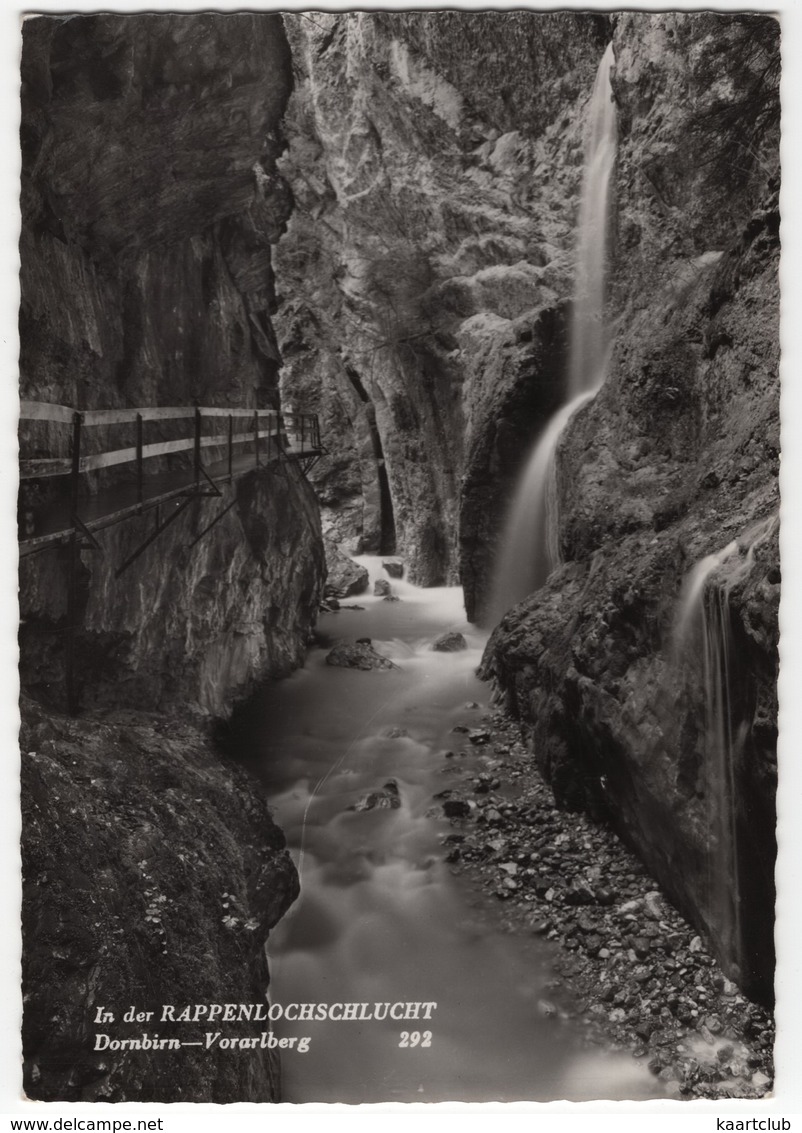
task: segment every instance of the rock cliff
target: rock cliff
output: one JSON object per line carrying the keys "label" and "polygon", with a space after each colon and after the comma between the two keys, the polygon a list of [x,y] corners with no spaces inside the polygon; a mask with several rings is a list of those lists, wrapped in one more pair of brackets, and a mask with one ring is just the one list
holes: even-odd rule
{"label": "rock cliff", "polygon": [[[280,164],[298,203],[276,255],[285,395],[300,408],[318,409],[338,442],[317,473],[325,528],[348,549],[398,551],[416,582],[463,581],[469,618],[484,620],[504,509],[533,442],[563,398],[585,118],[594,74],[606,42],[614,44],[619,143],[612,223],[608,317],[616,340],[605,386],[565,432],[559,455],[561,568],[541,592],[507,615],[490,643],[484,671],[498,680],[512,709],[530,724],[534,753],[566,806],[584,805],[611,816],[680,906],[708,932],[728,968],[754,995],[771,996],[778,565],[776,529],[778,447],[778,23],[768,16],[712,14],[318,13],[286,17],[298,82],[287,113],[288,151]],[[721,833],[723,803],[710,755],[713,708],[705,694],[716,681],[696,627],[694,644],[676,644],[682,596],[694,564],[735,544],[706,582],[707,607],[721,595],[731,701],[728,719],[734,816]],[[729,841],[728,884],[749,916],[722,918],[716,882]]]}
{"label": "rock cliff", "polygon": [[453,13],[288,14],[286,22],[299,79],[285,118],[289,147],[279,166],[292,187],[297,206],[277,249],[278,332],[285,364],[281,380],[289,403],[321,412],[332,453],[314,473],[326,527],[349,550],[400,554],[408,563],[410,580],[429,586],[463,577],[470,614],[476,602],[472,576],[487,574],[485,538],[500,497],[490,502],[483,481],[492,475],[502,496],[519,465],[529,437],[527,422],[547,415],[556,402],[565,299],[570,290],[570,235],[582,153],[580,110],[602,49],[605,20],[599,16]]}
{"label": "rock cliff", "polygon": [[[484,670],[498,679],[515,711],[528,722],[536,756],[565,805],[597,807],[611,816],[679,905],[706,929],[729,971],[754,995],[770,999],[773,964],[774,811],[779,570],[777,535],[779,426],[777,24],[766,17],[646,16],[627,14],[615,20],[615,96],[619,111],[619,148],[611,315],[616,321],[615,345],[607,382],[593,402],[578,413],[562,443],[559,466],[562,565],[542,590],[507,615],[490,642]],[[682,624],[692,569],[711,555],[704,595],[706,627]],[[717,765],[721,726],[727,730],[725,766]],[[726,665],[726,691],[717,691]]]}
{"label": "rock cliff", "polygon": [[[291,193],[274,166],[282,146],[280,121],[292,84],[289,49],[279,16],[236,15],[42,18],[24,24],[22,146],[21,392],[24,397],[83,408],[148,405],[279,406],[277,350],[270,317],[274,304],[272,251],[291,209]],[[194,704],[219,714],[264,674],[280,675],[299,663],[314,618],[323,561],[316,504],[303,478],[292,467],[273,465],[225,490],[221,501],[199,500],[117,581],[113,572],[147,535],[152,518],[113,527],[102,539],[103,553],[83,554],[79,648],[87,701],[155,707],[171,701]],[[52,688],[66,614],[66,564],[54,550],[23,561],[21,580],[23,617],[22,662],[26,684]],[[192,551],[188,546],[228,504],[233,509]]]}
{"label": "rock cliff", "polygon": [[[21,665],[23,700],[23,808],[26,1091],[46,1100],[277,1100],[278,1066],[273,1054],[182,1051],[156,1058],[141,1052],[95,1052],[93,1018],[101,1001],[120,1019],[127,1006],[158,1010],[163,1002],[263,1002],[268,978],[263,949],[266,934],[297,894],[297,877],[257,784],[214,755],[202,719],[223,715],[262,678],[284,676],[303,659],[326,575],[318,506],[297,464],[277,460],[222,487],[222,497],[195,499],[118,579],[115,571],[154,530],[153,512],[100,532],[99,549],[80,552],[73,623],[79,718],[63,718],[65,642],[70,641],[69,548],[53,547],[21,560]],[[24,23],[22,65],[21,396],[83,409],[188,404],[280,408],[271,251],[291,210],[291,193],[274,165],[282,147],[280,121],[292,83],[289,47],[278,15],[206,15],[36,17]],[[58,435],[26,428],[23,439],[60,456]],[[113,1038],[136,1037],[136,1027],[118,1026]],[[162,521],[176,504],[162,504]],[[107,435],[121,447],[131,439]]]}
{"label": "rock cliff", "polygon": [[84,407],[148,404],[275,404],[278,355],[270,322],[273,295],[271,249],[291,208],[290,193],[274,168],[281,146],[279,123],[292,83],[289,51],[278,16],[206,14],[190,19],[177,15],[36,18],[25,22],[22,67],[21,387],[23,396]]}

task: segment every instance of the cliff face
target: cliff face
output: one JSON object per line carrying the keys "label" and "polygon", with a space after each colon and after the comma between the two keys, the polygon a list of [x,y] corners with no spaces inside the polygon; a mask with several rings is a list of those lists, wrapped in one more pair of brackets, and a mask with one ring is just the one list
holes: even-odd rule
{"label": "cliff face", "polygon": [[[299,408],[318,408],[338,442],[317,475],[326,527],[349,548],[399,550],[420,583],[462,579],[469,618],[484,619],[505,507],[534,440],[564,397],[566,343],[575,267],[574,243],[587,105],[604,43],[613,39],[619,140],[610,244],[609,317],[615,341],[605,386],[562,435],[558,473],[562,567],[538,594],[508,614],[492,638],[485,666],[532,729],[533,751],[564,804],[608,813],[686,913],[707,930],[728,967],[754,995],[771,995],[778,566],[776,521],[778,443],[778,24],[770,17],[625,13],[604,18],[578,15],[369,13],[286,17],[299,80],[286,117],[290,147],[281,165],[299,205],[278,247],[279,335],[287,365],[282,382]],[[721,558],[705,585],[708,650],[705,662],[701,606],[677,629],[693,565],[712,554]],[[731,701],[722,711],[715,689],[725,667]],[[721,911],[727,886],[749,915]],[[730,762],[715,761],[722,726]]]}
{"label": "cliff face", "polygon": [[[565,805],[598,807],[610,814],[677,902],[707,930],[729,970],[755,995],[770,997],[773,959],[774,808],[779,570],[777,535],[779,423],[778,398],[777,26],[772,19],[628,15],[618,18],[614,35],[619,135],[613,304],[617,335],[608,380],[594,401],[577,414],[562,442],[559,464],[561,541],[564,564],[541,591],[506,616],[490,643],[484,669],[497,677],[515,710],[530,724],[534,752]],[[691,569],[709,555],[704,596],[692,610],[688,602]],[[726,693],[717,692],[726,668]]]}
{"label": "cliff face", "polygon": [[[216,498],[195,499],[118,578],[115,572],[172,512],[176,501],[99,533],[99,548],[79,552],[75,609],[69,612],[69,548],[52,547],[21,561],[21,666],[23,701],[24,1022],[25,1088],[31,1097],[53,1100],[270,1101],[279,1098],[278,1060],[269,1052],[180,1051],[95,1050],[95,1032],[106,1030],[114,1040],[158,1032],[161,1038],[203,1039],[159,1023],[162,1003],[264,1002],[268,976],[263,947],[268,931],[297,895],[297,876],[257,783],[219,759],[191,717],[222,716],[262,678],[283,676],[301,663],[326,576],[318,506],[298,466],[283,460],[242,475]],[[282,113],[291,87],[290,53],[278,15],[38,17],[25,22],[23,34],[21,393],[26,398],[85,408],[199,404],[279,408],[278,354],[270,318],[274,302],[272,250],[291,208],[291,194],[276,170]],[[72,619],[79,718],[63,718],[65,655]],[[64,455],[55,427],[26,426],[25,443],[48,444],[47,455]],[[129,1005],[156,1013],[144,1029],[121,1019]],[[100,1004],[116,1015],[113,1028],[94,1024]],[[111,432],[100,439],[124,448],[132,439]]]}
{"label": "cliff face", "polygon": [[[325,567],[318,514],[312,491],[295,465],[288,462],[248,473],[224,488],[220,499],[196,501],[155,540],[123,575],[116,577],[116,570],[153,531],[153,517],[135,518],[108,530],[102,537],[102,552],[85,551],[79,570],[75,667],[78,699],[83,709],[101,705],[168,709],[179,704],[212,716],[225,716],[233,701],[244,698],[259,678],[284,676],[301,664],[316,615]],[[21,601],[25,619],[20,633],[22,686],[46,701],[62,704],[65,629],[68,623],[69,548],[33,555],[21,569]],[[214,528],[204,535],[205,528],[227,510]]]}
{"label": "cliff face", "polygon": [[[21,395],[82,408],[189,404],[278,407],[278,355],[270,318],[274,302],[271,254],[291,209],[291,194],[274,166],[281,148],[280,121],[292,85],[289,48],[278,16],[216,15],[192,17],[151,15],[139,18],[103,16],[32,19],[23,26]],[[297,469],[273,466],[226,489],[220,501],[198,500],[117,580],[114,571],[151,531],[152,516],[113,527],[101,537],[102,551],[82,555],[77,653],[85,704],[194,704],[209,713],[221,713],[261,675],[281,675],[300,662],[315,612],[324,560],[314,499]],[[22,562],[22,665],[26,685],[57,698],[57,669],[67,612],[67,552],[47,551]],[[232,510],[193,548],[188,546],[229,503]],[[119,448],[132,439],[114,436]]]}
{"label": "cliff face", "polygon": [[274,404],[278,354],[270,323],[272,296],[271,250],[292,207],[287,187],[275,173],[281,115],[292,85],[289,52],[278,16],[206,15],[189,20],[183,16],[38,18],[24,23],[22,150],[21,382],[23,396],[83,407],[147,404]]}
{"label": "cliff face", "polygon": [[276,268],[281,304],[277,324],[285,366],[281,379],[288,401],[321,412],[332,454],[314,473],[327,525],[348,549],[401,553],[415,582],[433,584],[463,576],[470,613],[474,607],[473,575],[485,576],[488,508],[474,506],[487,476],[496,478],[500,492],[518,469],[531,428],[555,403],[564,298],[570,289],[570,235],[582,150],[580,114],[602,47],[605,20],[569,15],[434,13],[314,14],[285,16],[299,81],[287,114],[288,152],[280,164],[296,198],[296,209],[278,248]]}

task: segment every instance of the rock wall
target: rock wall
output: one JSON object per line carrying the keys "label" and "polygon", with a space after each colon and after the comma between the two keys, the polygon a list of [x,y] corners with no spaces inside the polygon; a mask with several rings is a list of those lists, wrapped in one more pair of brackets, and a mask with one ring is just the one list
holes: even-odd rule
{"label": "rock wall", "polygon": [[179,15],[49,17],[27,20],[23,27],[22,84],[21,395],[85,408],[157,404],[276,405],[278,355],[270,322],[273,294],[271,248],[289,214],[292,198],[274,166],[282,145],[278,124],[292,84],[289,50],[277,15],[209,14],[190,19]]}
{"label": "rock wall", "polygon": [[400,554],[408,563],[410,580],[426,585],[464,579],[469,614],[488,569],[486,541],[499,524],[498,496],[488,509],[481,481],[495,476],[501,493],[518,471],[532,428],[554,405],[565,298],[570,291],[570,244],[582,152],[581,112],[603,44],[606,20],[596,16],[441,13],[288,14],[285,19],[298,79],[285,122],[290,148],[279,164],[293,191],[297,207],[277,250],[278,332],[285,363],[281,381],[288,403],[320,412],[331,452],[314,473],[326,527],[347,549]]}
{"label": "rock wall", "polygon": [[[196,499],[118,579],[115,572],[152,532],[154,520],[149,514],[109,528],[100,535],[101,551],[83,551],[78,569],[78,599],[74,665],[77,699],[83,709],[108,706],[199,712],[208,716],[225,716],[234,702],[247,696],[260,678],[285,676],[302,663],[321,597],[325,566],[318,511],[312,492],[296,465],[288,461],[245,474],[232,485],[224,485],[220,499]],[[20,590],[23,619],[20,636],[22,686],[45,702],[64,707],[65,655],[69,617],[70,548],[48,550],[21,561]],[[206,527],[223,515],[205,536]]]}
{"label": "rock wall", "polygon": [[[292,85],[289,47],[278,15],[181,15],[48,17],[25,21],[22,68],[21,396],[80,408],[188,404],[279,407],[278,354],[270,317],[275,304],[271,253],[292,208],[291,192],[275,168],[282,145],[280,122]],[[222,500],[197,500],[118,581],[113,572],[149,533],[152,515],[111,529],[101,536],[102,551],[82,554],[77,652],[85,704],[193,705],[220,714],[261,675],[282,675],[301,661],[322,582],[323,556],[314,498],[296,468],[275,465],[224,490]],[[67,553],[51,550],[22,561],[22,667],[26,685],[56,696],[67,609]],[[67,437],[43,436],[29,425],[25,444],[66,444]],[[229,503],[233,510],[191,551],[188,546]],[[133,441],[121,435],[110,436],[120,447]]]}
{"label": "rock wall", "polygon": [[[615,19],[615,95],[620,118],[611,315],[616,321],[615,348],[607,382],[594,401],[577,414],[561,446],[559,473],[563,564],[543,589],[507,615],[491,639],[484,670],[498,679],[512,707],[530,726],[534,752],[565,805],[595,807],[610,815],[679,905],[707,931],[727,968],[754,996],[770,999],[773,967],[774,814],[779,567],[777,536],[779,426],[777,25],[772,18],[625,14]],[[733,846],[722,847],[722,769],[715,767],[709,692],[713,676],[698,626],[679,639],[683,584],[696,563],[735,542],[736,548],[707,579],[707,603],[720,602],[730,641],[729,700],[723,711],[733,738],[729,770],[734,790]],[[722,917],[721,888],[735,895],[741,915]]]}
{"label": "rock wall", "polygon": [[[111,1038],[141,1037],[142,1028],[122,1022],[127,1006],[157,1012],[146,1032],[170,1039],[204,1038],[158,1022],[162,1003],[264,1002],[268,979],[263,945],[269,931],[297,894],[298,880],[258,784],[216,755],[199,721],[224,714],[262,678],[284,676],[301,662],[326,578],[319,509],[298,466],[282,460],[240,477],[219,496],[195,499],[118,579],[115,571],[155,528],[153,511],[99,533],[100,550],[80,551],[72,635],[69,601],[70,550],[53,546],[20,562],[21,670],[23,689],[24,1033],[25,1091],[40,1100],[274,1101],[279,1099],[279,1067],[269,1052],[95,1050],[95,1011],[103,1004],[117,1016]],[[280,408],[271,251],[291,210],[291,192],[276,171],[281,118],[292,83],[289,48],[277,14],[37,17],[24,23],[22,69],[21,393],[26,398],[86,408],[200,404]],[[35,424],[22,431],[28,455],[65,455],[67,438]],[[80,715],[64,718],[65,651],[72,636]],[[124,446],[132,439],[108,432],[98,439]],[[177,505],[161,504],[161,521]]]}

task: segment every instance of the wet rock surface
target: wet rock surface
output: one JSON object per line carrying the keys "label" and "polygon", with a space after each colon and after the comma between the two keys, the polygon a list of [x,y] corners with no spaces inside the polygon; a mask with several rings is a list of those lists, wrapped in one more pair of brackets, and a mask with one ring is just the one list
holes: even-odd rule
{"label": "wet rock surface", "polygon": [[773,1077],[773,1021],[766,1009],[749,1001],[723,973],[696,929],[688,924],[608,826],[556,806],[553,793],[537,771],[517,724],[498,711],[483,717],[485,740],[481,746],[443,753],[449,798],[440,804],[455,830],[443,839],[443,858],[476,892],[487,917],[511,933],[535,934],[554,944],[553,963],[555,974],[539,1007],[544,1017],[569,1018],[585,1029],[589,1042],[629,1051],[682,1098],[759,1098],[770,1090]]}
{"label": "wet rock surface", "polygon": [[433,650],[439,652],[456,652],[461,651],[467,648],[467,642],[463,634],[457,631],[451,631],[442,635],[436,639],[432,646]]}
{"label": "wet rock surface", "polygon": [[326,665],[360,669],[366,671],[376,669],[387,670],[399,668],[392,661],[378,653],[368,639],[352,643],[341,643],[335,646],[326,656]]}
{"label": "wet rock surface", "polygon": [[399,809],[401,805],[401,799],[398,784],[393,780],[389,780],[380,790],[369,793],[347,809],[357,812],[362,812],[377,809]]}

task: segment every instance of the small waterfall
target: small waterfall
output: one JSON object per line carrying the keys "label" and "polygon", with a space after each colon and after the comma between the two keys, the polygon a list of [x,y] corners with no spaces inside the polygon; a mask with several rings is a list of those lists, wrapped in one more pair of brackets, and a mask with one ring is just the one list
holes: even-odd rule
{"label": "small waterfall", "polygon": [[611,344],[604,320],[605,276],[610,197],[616,149],[616,119],[610,77],[614,61],[613,46],[609,44],[600,63],[589,106],[589,122],[577,233],[577,262],[571,324],[567,390],[568,399],[552,417],[534,447],[509,510],[502,535],[487,618],[494,625],[510,607],[540,587],[560,560],[556,454],[562,433],[576,411],[598,391],[605,379]]}
{"label": "small waterfall", "polygon": [[708,874],[709,903],[715,929],[724,945],[724,951],[740,969],[740,906],[737,840],[735,766],[737,756],[733,735],[731,704],[731,640],[729,616],[729,595],[732,586],[748,567],[739,563],[723,585],[708,584],[712,575],[738,552],[738,542],[732,541],[719,551],[703,557],[689,572],[682,589],[674,635],[675,661],[679,670],[692,650],[701,650],[703,671],[705,726],[704,755],[710,843]]}
{"label": "small waterfall", "polygon": [[[681,672],[693,652],[700,649],[703,669],[705,724],[704,754],[710,830],[709,879],[710,908],[716,937],[721,941],[723,958],[731,964],[731,973],[737,980],[743,973],[743,934],[741,922],[741,886],[738,843],[739,765],[746,736],[746,724],[738,725],[730,607],[731,590],[746,579],[754,564],[756,548],[771,534],[777,521],[773,515],[752,528],[740,541],[732,541],[719,551],[702,558],[688,574],[682,589],[674,633],[674,664]],[[726,577],[717,583],[714,574],[726,565]]]}
{"label": "small waterfall", "polygon": [[557,483],[555,454],[559,439],[571,416],[594,394],[585,392],[564,405],[551,419],[536,445],[517,488],[506,522],[495,572],[489,615],[492,624],[496,624],[510,607],[540,587],[554,568],[560,562]]}
{"label": "small waterfall", "polygon": [[737,550],[737,542],[733,541],[720,551],[706,556],[697,562],[685,579],[680,596],[679,610],[674,633],[675,641],[680,650],[684,647],[692,625],[699,616],[702,605],[702,598],[708,577]]}

